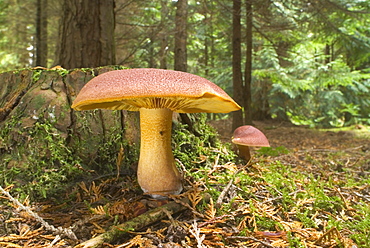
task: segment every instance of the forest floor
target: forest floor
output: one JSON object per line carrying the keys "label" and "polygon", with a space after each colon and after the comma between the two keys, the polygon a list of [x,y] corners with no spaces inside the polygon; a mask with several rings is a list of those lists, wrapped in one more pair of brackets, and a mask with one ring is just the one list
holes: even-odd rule
{"label": "forest floor", "polygon": [[[370,247],[370,180],[370,128],[358,125],[348,130],[317,130],[272,121],[255,122],[256,127],[263,131],[271,144],[271,149],[253,150],[254,156],[248,166],[232,162],[225,164],[215,164],[210,171],[195,170],[187,173],[186,192],[179,197],[160,201],[143,197],[137,189],[135,177],[105,178],[90,182],[79,183],[69,194],[75,197],[73,202],[63,202],[58,205],[48,202],[31,203],[26,200],[22,202],[29,210],[21,209],[4,194],[0,207],[0,247],[94,247],[93,244],[99,244],[103,247],[253,247],[347,247]],[[219,130],[222,140],[229,141],[231,136],[229,121],[224,120],[211,123]],[[196,174],[206,175],[207,179],[198,179]],[[35,220],[31,213],[36,213],[41,217]],[[43,225],[42,221],[54,226]],[[115,228],[110,226],[124,223]],[[57,231],[52,227],[60,227]]]}

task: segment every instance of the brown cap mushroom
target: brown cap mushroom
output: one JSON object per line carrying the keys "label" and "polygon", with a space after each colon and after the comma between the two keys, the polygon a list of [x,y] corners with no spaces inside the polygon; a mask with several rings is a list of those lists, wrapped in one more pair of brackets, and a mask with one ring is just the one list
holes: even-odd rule
{"label": "brown cap mushroom", "polygon": [[205,112],[210,113],[226,113],[240,109],[239,105],[219,87],[213,83],[201,77],[188,73],[177,71],[158,69],[128,69],[107,72],[94,78],[83,87],[74,101],[72,107],[76,110],[87,110],[99,108],[106,109],[140,111],[140,120],[141,136],[140,155],[138,167],[138,181],[143,191],[154,197],[169,194],[179,194],[182,189],[181,176],[175,165],[171,144],[172,112],[189,113]]}
{"label": "brown cap mushroom", "polygon": [[249,161],[251,157],[249,147],[251,146],[264,147],[269,147],[270,145],[268,140],[264,134],[258,129],[252,126],[248,125],[237,127],[234,131],[232,139],[232,143],[236,144],[238,147],[239,152],[239,156],[247,161]]}

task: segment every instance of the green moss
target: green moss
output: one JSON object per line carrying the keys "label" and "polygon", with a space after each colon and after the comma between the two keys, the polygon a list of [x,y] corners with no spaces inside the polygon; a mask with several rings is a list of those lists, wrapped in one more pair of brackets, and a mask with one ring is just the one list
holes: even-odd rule
{"label": "green moss", "polygon": [[[33,127],[25,128],[21,128],[19,119],[20,115],[13,115],[10,119],[2,128],[0,134],[0,139],[4,141],[8,146],[5,150],[6,155],[0,163],[0,175],[1,173],[0,183],[6,185],[11,184],[15,184],[15,190],[24,196],[28,195],[32,198],[44,198],[57,195],[65,190],[65,186],[72,180],[83,173],[79,168],[80,160],[74,157],[72,151],[66,144],[66,140],[47,119],[39,118]],[[18,149],[13,149],[14,145]]]}
{"label": "green moss", "polygon": [[34,70],[32,76],[32,81],[33,83],[37,82],[40,78],[41,77],[41,73],[44,71],[40,69],[38,70]]}
{"label": "green moss", "polygon": [[42,108],[44,105],[46,101],[44,96],[42,95],[36,95],[32,100],[32,106],[33,104],[32,108],[37,110]]}
{"label": "green moss", "polygon": [[57,72],[61,77],[65,77],[66,75],[70,73],[70,70],[64,69],[65,68],[61,69],[58,69],[56,70]]}
{"label": "green moss", "polygon": [[[219,164],[226,163],[234,159],[237,156],[230,150],[230,144],[225,144],[221,142],[215,129],[206,123],[207,119],[206,114],[200,114],[195,114],[189,115],[192,120],[194,131],[190,131],[188,126],[179,122],[175,123],[173,132],[172,141],[173,151],[176,158],[180,160],[185,167],[190,170],[195,167],[197,168],[210,169],[217,158]],[[202,158],[206,158],[203,162]]]}

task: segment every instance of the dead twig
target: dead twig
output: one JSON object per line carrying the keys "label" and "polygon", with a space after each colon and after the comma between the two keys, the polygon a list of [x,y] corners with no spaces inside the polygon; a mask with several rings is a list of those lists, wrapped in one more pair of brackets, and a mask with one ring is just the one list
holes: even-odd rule
{"label": "dead twig", "polygon": [[223,190],[219,196],[216,202],[216,208],[220,208],[225,197],[230,188],[233,183],[235,178],[234,179],[234,175],[232,178]]}
{"label": "dead twig", "polygon": [[5,190],[0,186],[0,189],[1,193],[8,197],[8,199],[18,206],[18,208],[26,212],[31,216],[37,221],[40,222],[43,227],[47,230],[59,235],[70,238],[70,239],[77,240],[77,238],[73,231],[69,228],[65,228],[59,227],[57,228],[52,225],[49,224],[36,213],[32,211],[31,210],[30,208],[25,206],[12,196],[9,192]]}
{"label": "dead twig", "polygon": [[[168,214],[174,214],[186,210],[187,208],[181,204],[175,202],[171,202],[155,209],[151,210],[132,219],[124,223],[112,227],[106,232],[76,246],[74,248],[90,248],[101,247],[105,243],[109,243],[130,231],[134,231],[139,230],[156,222],[168,216]],[[180,200],[186,204],[189,204],[189,200],[186,198]]]}
{"label": "dead twig", "polygon": [[233,183],[235,179],[235,176],[240,172],[247,166],[249,165],[249,161],[246,165],[234,172],[234,175],[233,173],[232,177],[229,182],[223,190],[219,196],[216,202],[216,208],[220,208],[225,197]]}
{"label": "dead twig", "polygon": [[197,242],[197,248],[204,248],[207,247],[203,245],[203,242],[205,238],[205,234],[201,234],[201,232],[200,227],[199,229],[197,223],[194,219],[194,223],[192,225],[192,229],[189,230],[190,232],[195,238]]}

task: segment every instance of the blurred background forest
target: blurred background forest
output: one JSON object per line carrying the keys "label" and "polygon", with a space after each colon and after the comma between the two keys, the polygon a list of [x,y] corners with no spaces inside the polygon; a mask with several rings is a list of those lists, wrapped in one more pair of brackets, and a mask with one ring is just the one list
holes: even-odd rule
{"label": "blurred background forest", "polygon": [[358,124],[370,125],[370,0],[287,0],[282,1],[264,0],[200,0],[196,1],[100,0],[89,1],[65,0],[61,1],[35,0],[0,0],[0,72],[28,67],[41,66],[49,68],[58,65],[68,69],[80,67],[93,67],[116,64],[131,67],[145,67],[181,70],[202,76],[216,83],[230,94],[245,110],[245,117],[241,111],[234,114],[234,126],[249,123],[253,120],[274,119],[315,127],[339,127]]}

